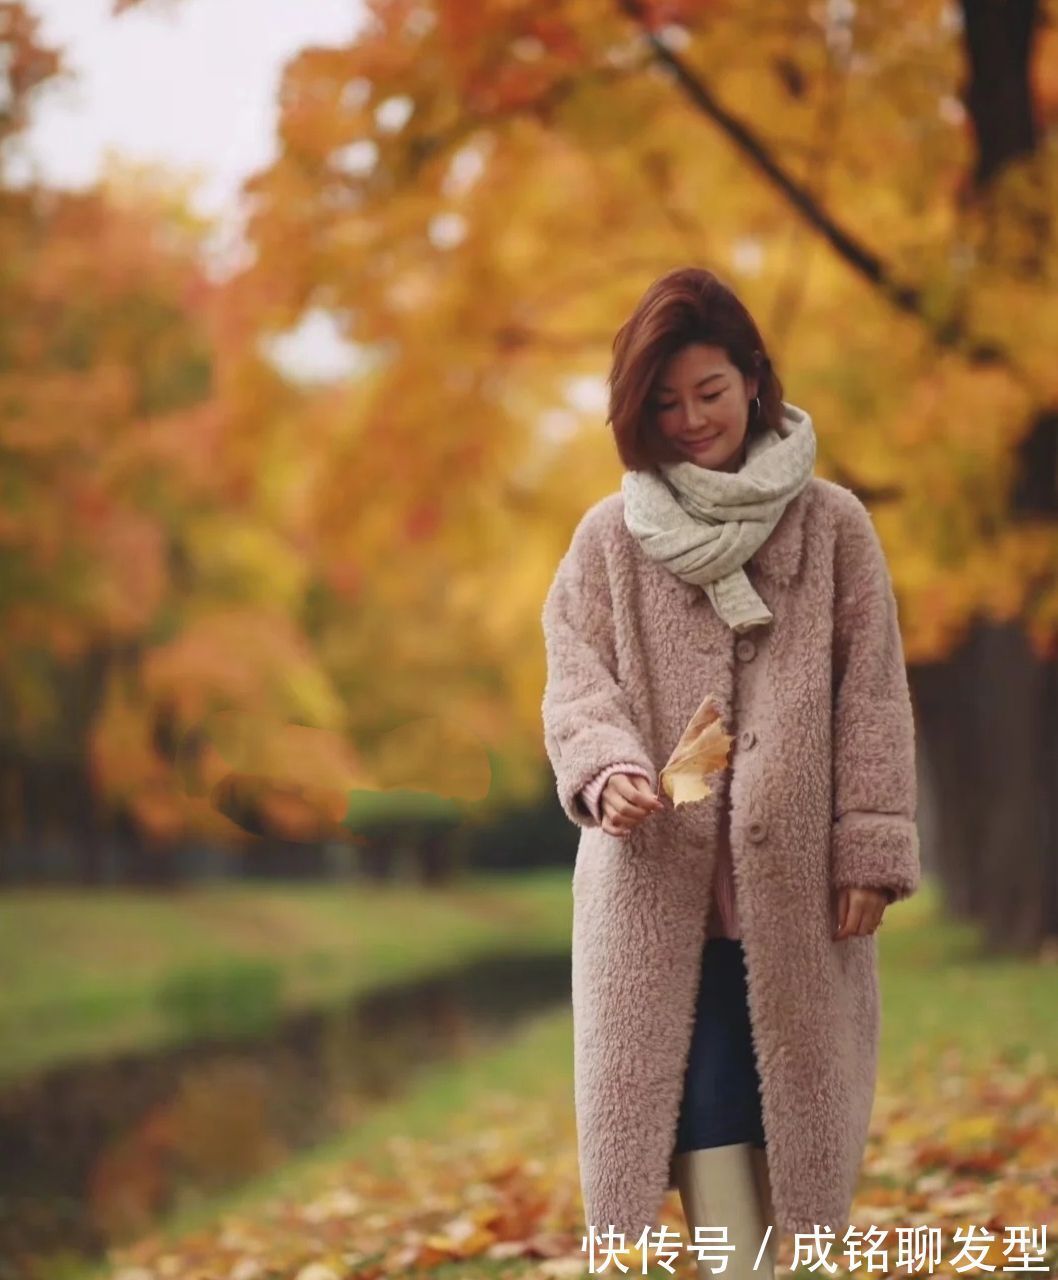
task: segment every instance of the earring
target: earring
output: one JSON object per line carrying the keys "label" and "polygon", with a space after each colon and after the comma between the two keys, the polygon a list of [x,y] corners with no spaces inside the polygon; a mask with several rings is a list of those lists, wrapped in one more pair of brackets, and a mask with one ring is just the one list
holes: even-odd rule
{"label": "earring", "polygon": [[754,416],[754,420],[759,420],[761,408],[758,394],[754,398],[753,402],[756,406],[756,413]]}

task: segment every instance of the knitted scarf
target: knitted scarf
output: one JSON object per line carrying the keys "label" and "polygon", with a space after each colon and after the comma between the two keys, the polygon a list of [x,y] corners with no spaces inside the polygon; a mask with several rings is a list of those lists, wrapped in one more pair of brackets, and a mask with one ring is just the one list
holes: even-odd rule
{"label": "knitted scarf", "polygon": [[742,566],[768,538],[789,502],[811,480],[816,453],[816,437],[809,413],[783,400],[781,428],[749,435],[745,461],[737,473],[708,468],[688,460],[659,463],[656,469],[625,472],[621,483],[626,528],[636,537],[646,554],[687,582],[701,586],[721,618],[738,634],[772,621],[773,616],[752,585]]}

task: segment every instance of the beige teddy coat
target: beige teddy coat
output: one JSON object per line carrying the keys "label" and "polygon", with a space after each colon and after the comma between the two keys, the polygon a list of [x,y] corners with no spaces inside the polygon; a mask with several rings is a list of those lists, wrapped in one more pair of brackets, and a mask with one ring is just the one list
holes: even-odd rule
{"label": "beige teddy coat", "polygon": [[[814,475],[745,567],[774,620],[739,637],[719,618],[703,591],[650,560],[624,525],[620,490],[596,502],[581,518],[548,591],[542,613],[547,668],[542,707],[544,738],[562,808],[581,829],[572,881],[572,1003],[574,1026],[574,1093],[585,1226],[601,1232],[612,1226],[630,1244],[655,1225],[664,1194],[674,1186],[672,1156],[694,1013],[722,804],[729,803],[731,848],[776,1225],[780,1232],[845,1231],[863,1156],[876,1079],[881,1007],[874,934],[833,941],[838,887],[888,888],[899,902],[920,885],[914,728],[894,592],[870,512],[849,489]],[[618,761],[639,763],[657,788],[658,775],[695,709],[712,691],[733,741],[729,765],[705,800],[652,813],[626,838],[611,836],[582,807],[577,793],[602,767]]]}

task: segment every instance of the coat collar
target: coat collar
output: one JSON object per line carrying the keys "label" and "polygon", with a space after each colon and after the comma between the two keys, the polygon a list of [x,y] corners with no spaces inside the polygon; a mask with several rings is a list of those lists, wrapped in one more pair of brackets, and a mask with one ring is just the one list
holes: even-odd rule
{"label": "coat collar", "polygon": [[800,566],[804,536],[804,526],[805,514],[810,501],[810,481],[787,505],[771,533],[746,564],[746,568],[764,577],[787,585],[797,576]]}

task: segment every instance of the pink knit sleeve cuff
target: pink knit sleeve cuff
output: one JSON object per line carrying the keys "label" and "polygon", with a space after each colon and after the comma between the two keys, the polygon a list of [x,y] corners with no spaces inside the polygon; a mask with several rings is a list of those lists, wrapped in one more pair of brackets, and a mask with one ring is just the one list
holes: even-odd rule
{"label": "pink knit sleeve cuff", "polygon": [[601,822],[601,814],[599,808],[602,793],[609,777],[618,772],[648,777],[646,773],[639,765],[628,762],[621,762],[604,767],[582,788],[580,794],[585,806],[596,822]]}

